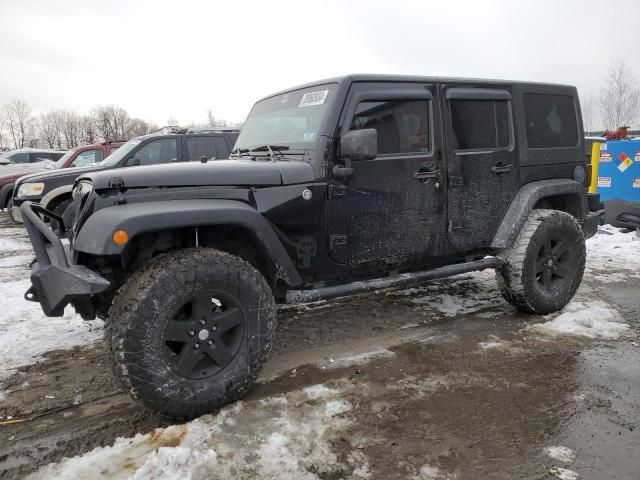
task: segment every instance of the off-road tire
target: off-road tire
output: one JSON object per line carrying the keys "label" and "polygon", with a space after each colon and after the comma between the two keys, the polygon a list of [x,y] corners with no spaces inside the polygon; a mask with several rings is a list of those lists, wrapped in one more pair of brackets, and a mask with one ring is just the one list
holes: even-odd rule
{"label": "off-road tire", "polygon": [[[131,276],[114,298],[106,324],[107,351],[115,375],[125,389],[148,410],[166,418],[186,419],[216,410],[242,397],[254,382],[261,370],[271,349],[276,320],[275,304],[271,289],[262,275],[246,261],[221,251],[204,248],[190,248],[161,255],[155,258],[142,269]],[[185,378],[174,371],[166,353],[168,344],[164,333],[170,322],[176,322],[176,312],[182,311],[192,298],[211,289],[242,301],[235,310],[241,310],[246,321],[237,343],[237,352],[230,362],[217,373],[205,378]]]}
{"label": "off-road tire", "polygon": [[[539,314],[547,314],[561,309],[569,303],[579,287],[583,276],[586,258],[586,252],[584,234],[577,220],[569,214],[561,211],[538,209],[530,213],[514,244],[500,255],[504,262],[502,266],[496,270],[496,278],[500,291],[505,299],[522,311]],[[553,255],[554,251],[558,252],[562,251],[562,255]],[[561,272],[565,277],[560,277]]]}

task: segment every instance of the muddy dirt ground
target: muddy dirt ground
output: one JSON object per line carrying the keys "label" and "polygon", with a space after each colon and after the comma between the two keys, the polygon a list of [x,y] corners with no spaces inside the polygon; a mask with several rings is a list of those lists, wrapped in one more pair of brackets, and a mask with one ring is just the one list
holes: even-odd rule
{"label": "muddy dirt ground", "polygon": [[[501,299],[488,272],[433,282],[423,289],[379,292],[306,307],[280,309],[276,342],[266,369],[246,400],[247,404],[319,383],[340,388],[352,406],[353,421],[331,444],[338,460],[356,450],[369,460],[370,478],[553,479],[549,472],[555,466],[577,471],[582,479],[638,479],[640,470],[640,278],[603,283],[594,275],[587,275],[575,300],[579,302],[603,301],[615,308],[631,328],[617,340],[597,340],[571,336],[544,336],[530,326],[548,319],[518,313]],[[101,345],[50,352],[44,362],[20,368],[1,384],[7,394],[0,404],[0,416],[20,421],[0,425],[0,472],[4,478],[20,478],[46,464],[113,443],[117,437],[145,433],[163,424],[157,419],[145,417],[133,401],[114,384]],[[474,299],[478,302],[452,316],[423,303],[424,295]],[[550,456],[546,448],[561,445],[573,450],[569,457]],[[340,470],[318,475],[323,478],[342,478]],[[437,468],[436,473],[425,472],[425,464]]]}

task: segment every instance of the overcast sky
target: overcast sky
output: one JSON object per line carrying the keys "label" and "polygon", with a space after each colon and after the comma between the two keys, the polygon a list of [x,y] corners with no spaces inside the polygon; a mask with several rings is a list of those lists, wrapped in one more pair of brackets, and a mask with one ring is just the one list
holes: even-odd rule
{"label": "overcast sky", "polygon": [[0,105],[14,98],[26,100],[36,112],[60,107],[86,113],[96,104],[117,104],[126,108],[131,115],[165,125],[172,116],[182,124],[205,121],[208,108],[218,117],[241,122],[255,100],[267,94],[305,82],[348,73],[388,73],[498,78],[557,82],[577,85],[582,96],[598,92],[608,65],[617,56],[625,56],[636,75],[640,77],[640,29],[633,21],[640,19],[640,1],[632,0],[609,5],[601,0],[472,1],[377,1],[250,1],[21,0],[0,0]]}

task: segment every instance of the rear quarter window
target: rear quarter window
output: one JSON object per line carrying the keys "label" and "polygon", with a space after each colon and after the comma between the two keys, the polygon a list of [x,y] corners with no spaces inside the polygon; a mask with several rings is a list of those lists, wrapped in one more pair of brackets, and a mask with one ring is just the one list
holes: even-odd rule
{"label": "rear quarter window", "polygon": [[551,148],[574,147],[578,145],[578,130],[576,108],[573,97],[566,95],[538,94],[528,93],[523,96],[528,147],[533,149],[542,148]]}

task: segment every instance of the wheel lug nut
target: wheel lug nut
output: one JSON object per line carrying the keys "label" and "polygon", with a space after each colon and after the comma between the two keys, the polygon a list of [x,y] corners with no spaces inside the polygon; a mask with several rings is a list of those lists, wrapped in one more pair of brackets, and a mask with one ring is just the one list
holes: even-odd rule
{"label": "wheel lug nut", "polygon": [[188,332],[189,336],[195,336],[195,331],[193,330],[189,330]]}
{"label": "wheel lug nut", "polygon": [[194,346],[195,349],[199,349],[200,347],[199,343],[195,343]]}
{"label": "wheel lug nut", "polygon": [[212,340],[208,340],[208,344],[211,345],[213,344],[213,341]]}
{"label": "wheel lug nut", "polygon": [[201,320],[200,318],[200,323],[201,325],[205,325],[206,321],[203,317]]}
{"label": "wheel lug nut", "polygon": [[217,328],[215,325],[211,327],[212,332],[213,331],[216,331],[217,329]]}

